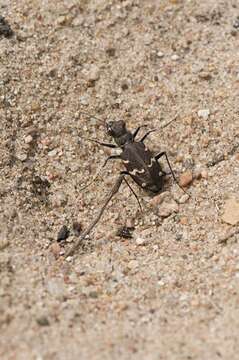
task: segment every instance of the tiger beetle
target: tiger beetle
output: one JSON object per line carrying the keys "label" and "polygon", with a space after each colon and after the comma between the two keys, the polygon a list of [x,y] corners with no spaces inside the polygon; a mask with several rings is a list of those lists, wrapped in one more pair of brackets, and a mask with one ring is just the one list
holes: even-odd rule
{"label": "tiger beetle", "polygon": [[[136,184],[143,189],[153,194],[157,194],[163,190],[164,179],[166,175],[172,174],[173,178],[180,188],[187,194],[185,190],[179,185],[171,166],[166,152],[161,152],[155,155],[145,146],[144,142],[150,133],[157,130],[154,129],[147,131],[139,141],[135,140],[141,128],[145,127],[145,125],[139,126],[134,132],[130,132],[127,128],[125,123],[122,119],[117,121],[110,121],[106,123],[106,128],[107,134],[113,138],[115,143],[107,143],[96,140],[87,139],[102,146],[110,148],[119,148],[123,151],[118,155],[110,155],[105,161],[103,167],[106,165],[109,160],[121,159],[125,167],[125,170],[120,172],[119,176],[116,181],[103,206],[100,210],[96,218],[85,231],[84,231],[79,239],[67,253],[66,256],[72,255],[79,246],[81,242],[90,232],[99,220],[109,202],[118,191],[123,181],[126,183],[136,198],[141,209],[138,197],[125,177],[131,177]],[[161,157],[165,157],[170,170],[169,174],[164,171],[158,161]],[[162,127],[166,127],[170,123],[177,118],[175,116],[171,121]],[[89,186],[95,179],[96,176],[92,182],[83,188],[83,189]],[[95,117],[98,120],[103,121]]]}

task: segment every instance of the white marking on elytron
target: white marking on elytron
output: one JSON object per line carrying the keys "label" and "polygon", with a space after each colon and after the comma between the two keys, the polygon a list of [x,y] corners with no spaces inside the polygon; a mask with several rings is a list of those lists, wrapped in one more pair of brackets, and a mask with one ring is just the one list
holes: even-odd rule
{"label": "white marking on elytron", "polygon": [[145,145],[145,150],[147,153],[148,149]]}
{"label": "white marking on elytron", "polygon": [[127,164],[131,161],[127,160],[123,160],[124,165],[125,164]]}
{"label": "white marking on elytron", "polygon": [[137,173],[141,174],[145,173],[145,170],[143,169],[139,170],[137,169],[133,169],[135,170],[128,172],[132,175],[136,175]]}
{"label": "white marking on elytron", "polygon": [[142,183],[142,187],[145,187],[147,184],[146,183]]}
{"label": "white marking on elytron", "polygon": [[154,162],[156,162],[155,158],[151,158],[151,161],[149,165],[148,166],[150,169],[152,167]]}

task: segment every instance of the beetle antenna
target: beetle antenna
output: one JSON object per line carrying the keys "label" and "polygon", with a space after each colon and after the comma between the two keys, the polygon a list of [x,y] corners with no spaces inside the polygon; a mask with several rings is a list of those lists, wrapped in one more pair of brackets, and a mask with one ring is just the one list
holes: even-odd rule
{"label": "beetle antenna", "polygon": [[80,110],[79,113],[81,114],[88,115],[86,116],[94,118],[99,121],[103,124],[105,125],[105,120],[104,122],[101,118],[97,117],[94,115],[84,111]]}
{"label": "beetle antenna", "polygon": [[166,123],[162,125],[163,126],[159,128],[162,129],[166,127],[176,120],[178,118],[179,112],[171,119],[171,120]]}

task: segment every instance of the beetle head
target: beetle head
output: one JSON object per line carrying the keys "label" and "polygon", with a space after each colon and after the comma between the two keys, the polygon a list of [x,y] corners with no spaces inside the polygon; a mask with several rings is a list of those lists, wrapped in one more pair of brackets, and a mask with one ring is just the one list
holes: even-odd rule
{"label": "beetle head", "polygon": [[119,138],[127,132],[126,128],[125,123],[123,120],[119,120],[117,121],[109,121],[106,125],[108,135],[112,136],[114,138]]}
{"label": "beetle head", "polygon": [[132,135],[126,128],[125,122],[123,120],[119,120],[117,121],[109,121],[106,125],[108,135],[112,136],[119,147],[125,147],[123,146],[131,141],[132,141]]}

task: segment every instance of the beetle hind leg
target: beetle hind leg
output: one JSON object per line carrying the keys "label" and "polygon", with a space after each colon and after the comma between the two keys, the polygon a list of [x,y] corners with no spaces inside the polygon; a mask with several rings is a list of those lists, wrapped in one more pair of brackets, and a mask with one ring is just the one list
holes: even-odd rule
{"label": "beetle hind leg", "polygon": [[[139,200],[138,195],[137,195],[132,187],[126,179],[124,176],[124,180],[129,188],[131,192],[132,192],[136,199],[138,203],[139,207],[142,213],[142,207]],[[121,173],[119,174],[123,175],[127,175],[131,176],[131,174],[129,172],[125,171],[121,171]]]}
{"label": "beetle hind leg", "polygon": [[[174,180],[181,190],[190,197],[190,196],[187,191],[186,192],[182,186],[181,187],[178,181],[172,168],[170,163],[166,152],[162,152],[158,154],[155,157],[156,161],[162,157],[163,156],[165,156],[166,160],[170,170],[170,172]],[[169,175],[165,172],[162,173],[164,173],[163,176]]]}

